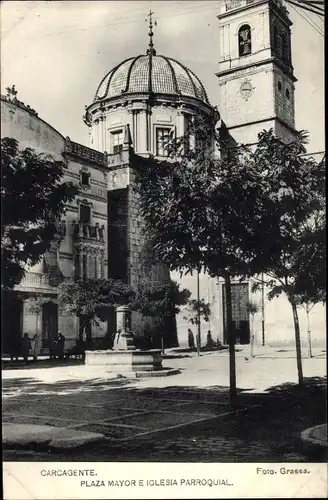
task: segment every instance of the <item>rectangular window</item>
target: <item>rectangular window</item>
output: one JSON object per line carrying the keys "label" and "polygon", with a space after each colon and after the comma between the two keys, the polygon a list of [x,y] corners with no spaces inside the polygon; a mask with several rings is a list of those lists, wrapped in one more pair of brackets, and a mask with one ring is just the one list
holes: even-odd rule
{"label": "rectangular window", "polygon": [[87,224],[90,224],[91,218],[91,210],[89,206],[81,204],[80,207],[80,222]]}
{"label": "rectangular window", "polygon": [[169,142],[170,138],[170,134],[171,130],[168,128],[157,128],[156,131],[156,154],[159,156],[168,156],[167,146]]}
{"label": "rectangular window", "polygon": [[112,152],[113,154],[121,152],[123,148],[123,130],[122,129],[115,131],[111,132],[111,136]]}
{"label": "rectangular window", "polygon": [[90,184],[90,174],[87,172],[82,171],[80,178],[82,187],[83,186],[89,186]]}

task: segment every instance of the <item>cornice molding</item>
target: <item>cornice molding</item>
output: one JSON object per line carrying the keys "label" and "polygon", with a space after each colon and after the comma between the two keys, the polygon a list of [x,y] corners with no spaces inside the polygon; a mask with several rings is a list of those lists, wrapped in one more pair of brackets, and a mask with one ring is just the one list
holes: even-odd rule
{"label": "cornice molding", "polygon": [[234,74],[234,73],[238,74],[238,72],[242,72],[249,69],[255,68],[266,65],[272,64],[277,66],[288,76],[296,83],[297,79],[294,75],[292,71],[287,68],[280,60],[273,56],[262,60],[261,61],[257,61],[239,66],[223,70],[216,73],[215,74],[218,78],[222,77]]}
{"label": "cornice molding", "polygon": [[163,105],[167,105],[169,107],[178,107],[182,105],[190,106],[194,109],[199,110],[207,114],[211,113],[213,109],[211,105],[204,102],[200,99],[190,96],[178,96],[166,94],[157,94],[151,95],[147,93],[133,94],[132,93],[127,96],[118,96],[107,98],[102,101],[97,101],[93,103],[87,108],[90,116],[90,120],[94,122],[99,119],[99,112],[107,114],[116,109],[129,107],[129,112],[134,111],[142,110],[146,107],[151,107],[152,108]]}

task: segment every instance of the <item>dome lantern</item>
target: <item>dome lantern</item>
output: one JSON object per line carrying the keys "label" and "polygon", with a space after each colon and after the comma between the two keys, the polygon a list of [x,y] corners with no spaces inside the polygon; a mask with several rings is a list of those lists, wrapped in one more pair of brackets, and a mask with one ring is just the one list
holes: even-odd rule
{"label": "dome lantern", "polygon": [[[153,29],[152,15],[155,14],[150,10],[148,15],[149,19],[149,47],[147,50],[147,55],[154,56],[152,55],[156,55],[156,50],[154,49],[153,40],[153,36],[154,34],[152,29]],[[156,19],[154,22],[155,27],[157,24]],[[145,21],[147,22],[147,18]]]}

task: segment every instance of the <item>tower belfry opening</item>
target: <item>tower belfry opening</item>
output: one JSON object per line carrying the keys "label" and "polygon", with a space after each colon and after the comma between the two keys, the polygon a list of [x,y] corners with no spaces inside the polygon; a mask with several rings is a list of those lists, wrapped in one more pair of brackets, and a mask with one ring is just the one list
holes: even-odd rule
{"label": "tower belfry opening", "polygon": [[219,24],[220,47],[219,70],[216,74],[219,80],[220,94],[220,112],[229,132],[238,143],[256,144],[259,131],[273,128],[277,136],[287,141],[293,139],[295,132],[295,110],[294,95],[296,79],[293,70],[291,52],[291,29],[292,24],[287,11],[280,0],[227,0],[221,3],[221,10],[218,16]]}

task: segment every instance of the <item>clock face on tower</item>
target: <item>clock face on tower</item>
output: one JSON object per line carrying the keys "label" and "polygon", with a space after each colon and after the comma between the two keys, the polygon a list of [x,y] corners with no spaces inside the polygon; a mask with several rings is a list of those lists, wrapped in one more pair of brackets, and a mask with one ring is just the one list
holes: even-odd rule
{"label": "clock face on tower", "polygon": [[240,88],[240,95],[243,99],[247,100],[251,95],[252,94],[254,89],[250,80],[245,80],[241,83]]}

